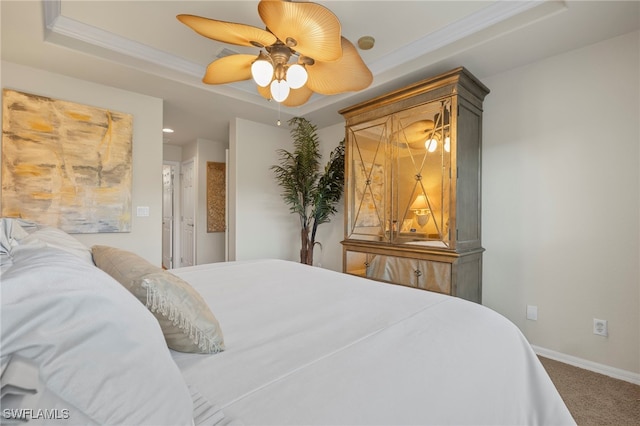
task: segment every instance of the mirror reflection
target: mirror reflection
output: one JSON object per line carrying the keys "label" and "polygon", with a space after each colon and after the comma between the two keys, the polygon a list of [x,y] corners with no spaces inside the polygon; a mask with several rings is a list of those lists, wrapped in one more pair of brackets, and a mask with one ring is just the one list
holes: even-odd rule
{"label": "mirror reflection", "polygon": [[451,99],[448,98],[415,107],[381,119],[350,127],[348,141],[351,145],[352,158],[349,165],[352,178],[348,180],[352,204],[347,222],[349,238],[378,241],[431,245],[438,247],[449,247],[449,221],[451,153],[455,137],[450,126]]}
{"label": "mirror reflection", "polygon": [[352,145],[351,177],[348,181],[352,204],[349,210],[349,233],[355,238],[369,240],[382,240],[390,222],[390,212],[388,208],[388,201],[390,166],[388,146],[389,133],[391,118],[387,118],[371,122],[364,126],[352,128],[349,141]]}
{"label": "mirror reflection", "polygon": [[395,147],[396,171],[392,185],[397,197],[397,215],[402,224],[395,242],[418,241],[441,241],[446,247],[449,239],[450,162],[451,142],[450,115],[451,103],[449,99],[439,102],[435,102],[408,110],[396,116],[396,128],[391,143]]}

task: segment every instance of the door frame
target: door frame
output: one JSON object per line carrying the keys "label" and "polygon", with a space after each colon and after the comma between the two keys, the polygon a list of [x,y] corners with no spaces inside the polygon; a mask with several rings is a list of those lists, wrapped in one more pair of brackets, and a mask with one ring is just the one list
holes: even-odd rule
{"label": "door frame", "polygon": [[172,196],[173,210],[173,219],[172,230],[173,234],[172,247],[172,268],[178,267],[179,261],[181,242],[180,217],[181,217],[181,187],[180,183],[181,169],[181,163],[177,161],[173,161],[163,160],[163,165],[171,166],[173,171],[173,180],[172,184],[173,188]]}
{"label": "door frame", "polygon": [[[180,212],[180,219],[179,224],[180,230],[182,230],[184,219],[184,195],[182,191],[184,175],[183,171],[185,163],[193,163],[193,177],[192,175],[193,182],[192,186],[193,190],[193,247],[192,245],[193,264],[197,265],[197,224],[198,216],[197,218],[198,202],[198,178],[197,157],[192,157],[181,162],[180,167]],[[179,266],[182,267],[183,252],[182,239],[179,248]]]}

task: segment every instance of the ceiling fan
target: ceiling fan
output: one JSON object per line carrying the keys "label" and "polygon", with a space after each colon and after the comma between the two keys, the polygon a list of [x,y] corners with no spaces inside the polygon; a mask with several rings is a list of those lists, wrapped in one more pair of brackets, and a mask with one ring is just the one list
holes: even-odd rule
{"label": "ceiling fan", "polygon": [[258,92],[266,99],[272,99],[286,106],[298,106],[307,102],[314,92],[323,95],[332,95],[346,92],[363,90],[370,85],[373,79],[372,74],[358,53],[354,45],[341,35],[341,26],[337,17],[328,9],[316,3],[269,0],[261,0],[258,5],[258,13],[266,26],[266,30],[254,26],[217,20],[186,14],[177,15],[177,19],[201,35],[220,42],[259,48],[259,55],[235,54],[217,59],[209,64],[202,81],[207,84],[225,84],[253,78],[258,86]]}

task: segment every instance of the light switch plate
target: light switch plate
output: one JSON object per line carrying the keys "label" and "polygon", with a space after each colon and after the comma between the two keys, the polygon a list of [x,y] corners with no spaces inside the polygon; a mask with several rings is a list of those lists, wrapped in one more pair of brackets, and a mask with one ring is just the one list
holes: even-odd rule
{"label": "light switch plate", "polygon": [[529,305],[527,305],[526,316],[527,319],[530,320],[537,321],[538,317],[538,313],[537,306]]}

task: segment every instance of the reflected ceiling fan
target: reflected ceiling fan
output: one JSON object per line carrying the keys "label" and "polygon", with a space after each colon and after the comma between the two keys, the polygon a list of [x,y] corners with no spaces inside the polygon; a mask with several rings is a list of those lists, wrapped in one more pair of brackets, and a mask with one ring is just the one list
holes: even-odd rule
{"label": "reflected ceiling fan", "polygon": [[261,0],[258,5],[258,12],[267,30],[248,25],[223,21],[185,14],[178,15],[177,19],[201,35],[217,41],[243,46],[252,46],[260,49],[259,55],[235,54],[217,59],[209,64],[202,81],[207,84],[225,84],[253,78],[258,86],[258,91],[265,99],[272,99],[287,106],[298,106],[307,102],[313,93],[329,95],[362,90],[369,86],[374,77],[358,53],[354,45],[341,35],[341,26],[339,20],[330,10],[316,3],[266,0]]}

